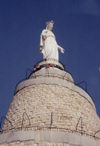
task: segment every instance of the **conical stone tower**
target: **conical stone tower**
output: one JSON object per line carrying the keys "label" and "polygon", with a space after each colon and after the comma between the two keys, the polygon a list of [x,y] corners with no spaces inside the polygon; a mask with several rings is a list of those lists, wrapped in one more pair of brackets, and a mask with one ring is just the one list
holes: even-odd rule
{"label": "conical stone tower", "polygon": [[34,66],[34,70],[31,74],[28,79],[19,83],[16,88],[14,97],[12,102],[9,108],[3,127],[3,129],[0,135],[0,144],[3,146],[29,145],[38,146],[80,146],[78,145],[85,146],[100,146],[100,120],[96,113],[95,106],[90,96],[83,90],[74,84],[72,76],[64,70],[63,66],[59,63],[54,61],[43,61]]}
{"label": "conical stone tower", "polygon": [[28,79],[23,81],[18,84],[15,90],[14,96],[10,106],[4,122],[3,128],[0,134],[0,145],[3,146],[60,146],[100,146],[100,120],[96,112],[95,106],[90,96],[82,89],[75,85],[72,77],[69,73],[65,71],[63,65],[57,61],[50,59],[45,59],[45,60],[35,65]]}

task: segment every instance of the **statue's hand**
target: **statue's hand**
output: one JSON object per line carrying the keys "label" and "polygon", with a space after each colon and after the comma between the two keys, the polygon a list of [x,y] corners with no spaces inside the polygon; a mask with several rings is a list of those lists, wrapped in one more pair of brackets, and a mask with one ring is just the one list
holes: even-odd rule
{"label": "statue's hand", "polygon": [[64,53],[64,49],[62,47],[58,45],[58,49],[62,52],[60,53]]}
{"label": "statue's hand", "polygon": [[43,47],[41,45],[40,48],[40,53],[44,53],[41,51],[43,51]]}
{"label": "statue's hand", "polygon": [[44,50],[43,46],[40,46],[40,53],[44,54]]}
{"label": "statue's hand", "polygon": [[64,54],[64,49],[63,48],[60,49],[62,54],[63,52]]}

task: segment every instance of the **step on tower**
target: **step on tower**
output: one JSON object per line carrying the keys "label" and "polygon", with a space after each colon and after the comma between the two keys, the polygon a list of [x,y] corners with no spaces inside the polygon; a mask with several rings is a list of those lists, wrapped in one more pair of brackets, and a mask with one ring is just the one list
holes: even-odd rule
{"label": "step on tower", "polygon": [[58,48],[64,54],[64,49],[58,45],[56,41],[55,36],[52,31],[53,26],[54,22],[50,21],[46,23],[46,29],[43,30],[41,34],[40,45],[40,50],[43,55],[43,61],[38,63],[34,65],[33,70],[27,79],[21,82],[17,85],[15,90],[13,99],[11,103],[3,125],[2,129],[0,133],[0,145],[3,146],[61,146],[100,146],[100,119],[96,112],[95,106],[89,94],[79,87],[74,84],[74,81],[70,73],[66,72],[63,65],[59,61]]}

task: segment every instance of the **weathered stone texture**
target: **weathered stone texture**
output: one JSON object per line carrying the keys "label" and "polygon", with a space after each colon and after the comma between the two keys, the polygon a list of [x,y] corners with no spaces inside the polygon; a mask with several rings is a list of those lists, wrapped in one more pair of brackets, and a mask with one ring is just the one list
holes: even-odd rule
{"label": "weathered stone texture", "polygon": [[[85,132],[85,133],[94,135],[97,130],[100,129],[100,120],[97,115],[95,110],[88,100],[87,100],[76,92],[67,88],[62,87],[57,85],[47,85],[43,84],[41,85],[33,85],[25,88],[21,90],[15,95],[8,112],[7,117],[8,120],[5,120],[5,122],[3,128],[4,131],[12,128],[17,129],[21,127],[23,128],[26,127],[32,127],[34,130],[36,126],[45,127],[49,126],[50,127],[65,128],[71,130],[76,130],[79,132]],[[12,122],[10,124],[9,120],[10,121]]]}
{"label": "weathered stone texture", "polygon": [[18,84],[15,91],[15,95],[11,104],[4,123],[3,128],[3,132],[0,136],[1,142],[1,146],[77,146],[81,145],[86,146],[99,146],[100,134],[100,120],[96,113],[95,106],[91,98],[85,91],[78,87],[74,85],[74,81],[70,74],[57,68],[49,67],[51,68],[44,68],[32,73],[28,79]]}
{"label": "weathered stone texture", "polygon": [[25,141],[23,142],[14,142],[7,144],[1,144],[1,146],[74,146],[72,145],[60,143],[55,143],[41,142],[37,142],[29,141]]}

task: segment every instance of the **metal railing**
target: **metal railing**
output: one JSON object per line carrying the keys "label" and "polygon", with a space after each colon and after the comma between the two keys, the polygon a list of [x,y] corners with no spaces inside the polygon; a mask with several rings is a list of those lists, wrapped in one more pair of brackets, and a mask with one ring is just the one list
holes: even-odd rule
{"label": "metal railing", "polygon": [[[77,125],[76,123],[75,129],[72,129],[58,126],[54,126],[54,114],[52,111],[50,115],[49,114],[50,119],[49,117],[49,123],[47,124],[43,124],[46,126],[41,126],[37,124],[38,125],[33,125],[31,124],[31,120],[35,118],[36,117],[31,117],[31,119],[25,111],[22,116],[22,121],[20,126],[16,128],[15,128],[10,120],[6,117],[5,116],[1,117],[0,122],[0,134],[7,132],[13,130],[11,131],[24,130],[22,129],[28,130],[32,129],[36,130],[47,129],[53,129],[62,130],[66,132],[77,133],[82,134],[80,135],[84,135],[98,139],[100,139],[100,137],[96,135],[99,133],[100,133],[100,130],[98,130],[93,133],[89,133],[87,129],[87,131],[84,130],[83,124],[84,126],[84,121],[82,117],[79,117],[78,121],[77,119]],[[2,124],[4,120],[10,124],[10,128],[4,129],[2,128]],[[25,115],[26,116],[28,121],[27,123],[29,124],[25,125],[24,126]]]}

